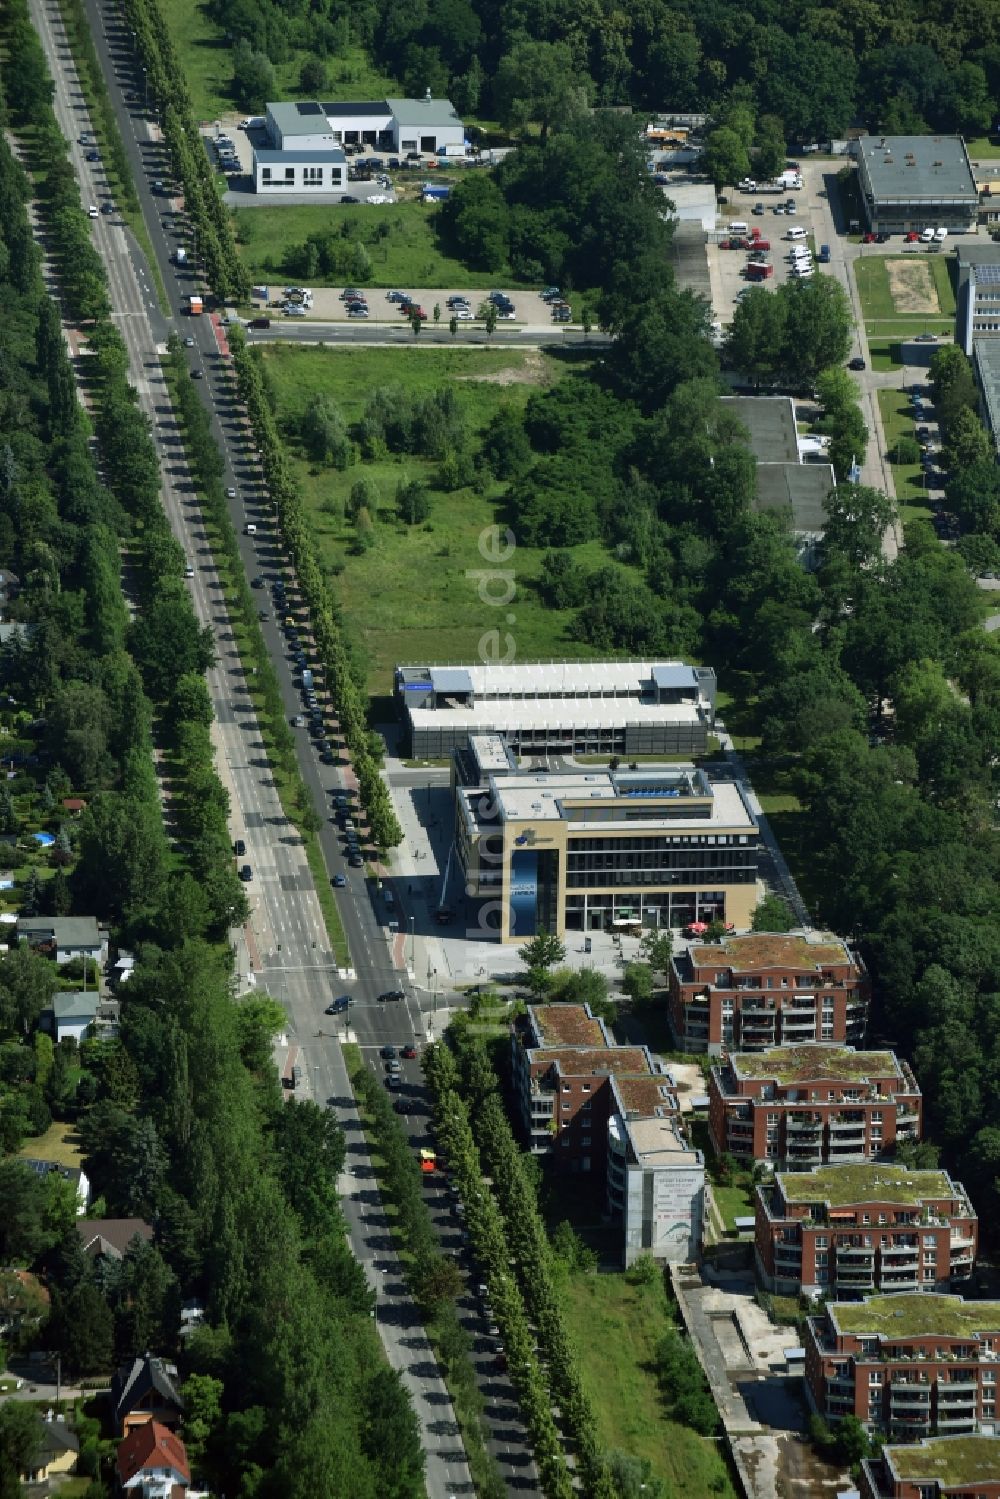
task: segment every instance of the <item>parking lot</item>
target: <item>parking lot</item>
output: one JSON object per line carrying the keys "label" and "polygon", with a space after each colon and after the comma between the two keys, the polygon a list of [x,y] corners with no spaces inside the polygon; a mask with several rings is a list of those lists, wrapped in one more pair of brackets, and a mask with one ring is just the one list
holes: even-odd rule
{"label": "parking lot", "polygon": [[[368,319],[351,319],[341,295],[344,289],[339,288],[314,288],[312,305],[307,315],[314,320],[336,322],[357,322],[361,324],[390,324],[408,328],[408,323],[397,304],[388,300],[388,291],[377,288],[361,288],[369,309]],[[489,293],[483,290],[399,287],[400,291],[414,298],[426,314],[427,326],[434,326],[434,307],[440,308],[439,325],[447,330],[451,312],[447,304],[450,297],[466,297],[474,318],[461,320],[458,326],[476,326],[475,315]],[[550,308],[537,291],[506,289],[515,309],[515,318],[498,321],[497,328],[525,326],[549,328],[555,326]],[[269,300],[272,304],[281,300],[285,283],[269,286]],[[273,324],[284,317],[279,308],[268,306]],[[260,310],[264,311],[264,303],[258,303]]]}

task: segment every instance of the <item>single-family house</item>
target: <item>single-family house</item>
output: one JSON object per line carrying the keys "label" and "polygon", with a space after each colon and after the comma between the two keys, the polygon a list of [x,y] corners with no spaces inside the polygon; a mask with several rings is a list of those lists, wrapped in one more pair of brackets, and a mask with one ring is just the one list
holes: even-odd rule
{"label": "single-family house", "polygon": [[56,1173],[64,1180],[73,1184],[76,1192],[78,1214],[85,1213],[89,1200],[89,1180],[81,1169],[64,1166],[58,1162],[35,1157],[21,1155],[18,1159],[36,1175],[43,1178]]}
{"label": "single-family house", "polygon": [[111,1395],[115,1425],[124,1437],[135,1427],[151,1422],[170,1427],[179,1426],[182,1417],[183,1403],[176,1384],[177,1371],[175,1366],[147,1353],[121,1366],[112,1380]]}
{"label": "single-family house", "polygon": [[69,1474],[74,1470],[79,1453],[79,1441],[75,1433],[69,1429],[64,1416],[49,1411],[45,1417],[38,1416],[38,1439],[34,1454],[28,1466],[22,1470],[20,1476],[23,1481],[29,1483],[46,1483],[55,1478]]}
{"label": "single-family house", "polygon": [[183,1441],[172,1431],[156,1420],[149,1420],[129,1431],[118,1447],[116,1465],[122,1492],[138,1499],[181,1499],[190,1485],[190,1469]]}
{"label": "single-family house", "polygon": [[103,964],[108,953],[108,932],[98,927],[96,917],[22,916],[18,916],[17,929],[18,939],[26,941],[31,948],[51,957],[60,965],[81,957],[91,958]]}
{"label": "single-family house", "polygon": [[67,797],[62,799],[61,804],[65,811],[76,818],[87,807],[87,803],[85,799],[77,797]]}
{"label": "single-family house", "polygon": [[91,1259],[103,1258],[120,1262],[136,1240],[151,1242],[153,1238],[153,1229],[149,1224],[138,1218],[94,1219],[83,1218],[77,1221],[76,1226],[84,1253]]}
{"label": "single-family house", "polygon": [[83,991],[61,991],[54,995],[51,1004],[42,1016],[56,1043],[68,1038],[81,1042],[94,1026],[101,1001],[100,994],[95,990]]}

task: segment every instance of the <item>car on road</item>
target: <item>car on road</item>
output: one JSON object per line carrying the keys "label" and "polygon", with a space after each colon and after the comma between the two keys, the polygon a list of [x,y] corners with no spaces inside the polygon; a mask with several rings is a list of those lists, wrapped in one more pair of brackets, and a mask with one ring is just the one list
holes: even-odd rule
{"label": "car on road", "polygon": [[86,160],[91,163],[96,163],[100,162],[100,153],[96,150],[89,150],[86,154]]}
{"label": "car on road", "polygon": [[347,883],[345,874],[339,873],[333,876],[332,883],[335,888],[345,888]]}
{"label": "car on road", "polygon": [[930,438],[930,430],[926,425],[922,425],[915,428],[915,434],[918,440],[925,441]]}
{"label": "car on road", "polygon": [[269,611],[263,608],[258,610],[258,619],[262,622],[269,621],[271,617]]}
{"label": "car on road", "polygon": [[381,1047],[380,1055],[385,1060],[392,1060],[396,1058],[397,1054],[397,1050],[395,1046],[387,1043]]}
{"label": "car on road", "polygon": [[405,992],[401,989],[392,989],[381,992],[377,997],[377,1003],[401,1002],[405,1002],[406,997]]}
{"label": "car on road", "polygon": [[189,579],[194,577],[195,573],[194,567],[190,560],[188,560],[185,567],[185,577]]}
{"label": "car on road", "polygon": [[350,996],[345,994],[334,999],[325,1009],[325,1013],[330,1015],[343,1013],[349,1010],[350,1002]]}
{"label": "car on road", "polygon": [[95,205],[92,204],[88,206],[87,213],[89,218],[93,219],[97,219],[99,215],[99,208]]}
{"label": "car on road", "polygon": [[341,196],[340,203],[346,205],[357,205],[361,200],[354,195],[346,194]]}
{"label": "car on road", "polygon": [[411,1043],[401,1049],[400,1055],[405,1059],[412,1060],[417,1057],[417,1051],[415,1046]]}
{"label": "car on road", "polygon": [[[939,340],[936,334],[926,332],[916,336],[914,341],[919,342],[926,342],[935,343]],[[916,405],[916,397],[914,403]]]}
{"label": "car on road", "polygon": [[262,589],[265,585],[265,579],[260,575],[256,575],[251,581],[251,587],[255,589]]}
{"label": "car on road", "polygon": [[101,206],[100,209],[101,214],[107,216],[114,214],[115,208],[113,203],[109,201],[105,201]]}
{"label": "car on road", "polygon": [[244,839],[235,839],[233,845],[234,856],[238,858],[246,857],[246,847]]}
{"label": "car on road", "polygon": [[226,495],[228,499],[236,499],[237,495],[236,487],[230,486],[226,490]]}
{"label": "car on road", "polygon": [[400,1061],[395,1059],[387,1062],[386,1066],[386,1070],[389,1075],[396,1078],[402,1077],[402,1065]]}
{"label": "car on road", "polygon": [[242,882],[247,883],[251,882],[253,877],[252,872],[252,867],[248,864],[243,864],[239,871],[239,877]]}
{"label": "car on road", "polygon": [[359,852],[354,852],[349,855],[348,860],[349,866],[353,868],[359,868],[363,867],[363,859]]}
{"label": "car on road", "polygon": [[193,336],[187,335],[184,339],[184,343],[185,347],[192,348],[195,346],[195,340]]}
{"label": "car on road", "polygon": [[398,1075],[391,1073],[387,1073],[384,1079],[385,1087],[391,1090],[400,1087],[401,1083],[401,1079]]}
{"label": "car on road", "polygon": [[291,720],[292,726],[296,728],[301,728],[305,726],[305,720],[304,716],[300,714],[295,714]]}
{"label": "car on road", "polygon": [[191,379],[204,379],[204,371],[200,368],[191,369]]}
{"label": "car on road", "polygon": [[859,356],[855,356],[848,362],[848,368],[853,371],[860,371],[866,369],[866,361]]}

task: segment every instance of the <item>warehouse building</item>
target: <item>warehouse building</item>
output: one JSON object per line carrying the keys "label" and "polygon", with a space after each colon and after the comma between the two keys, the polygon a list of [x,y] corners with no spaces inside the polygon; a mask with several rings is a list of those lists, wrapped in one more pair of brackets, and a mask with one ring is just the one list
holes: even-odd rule
{"label": "warehouse building", "polygon": [[678,662],[596,662],[508,663],[497,662],[455,666],[399,666],[394,676],[397,707],[406,729],[409,752],[417,758],[442,758],[467,747],[472,736],[499,735],[515,754],[540,757],[579,753],[613,755],[694,755],[704,753],[715,716],[715,671]]}
{"label": "warehouse building", "polygon": [[960,136],[863,136],[851,146],[858,164],[860,191],[869,228],[875,232],[902,233],[940,226],[960,234],[976,229],[979,207],[979,194],[965,145]]}
{"label": "warehouse building", "polygon": [[695,766],[644,767],[629,771],[567,766],[558,772],[520,771],[502,742],[495,736],[455,756],[456,852],[468,895],[484,902],[479,921],[485,931],[496,930],[502,942],[519,942],[543,928],[553,933],[682,928],[696,921],[720,920],[747,929],[757,902],[758,824],[738,783],[711,779]]}
{"label": "warehouse building", "polygon": [[423,99],[388,99],[372,102],[344,103],[305,101],[267,103],[263,126],[264,141],[253,148],[253,177],[256,192],[277,194],[303,191],[340,194],[347,183],[346,148],[369,148],[403,154],[465,156],[465,127],[449,100],[435,100],[429,94]]}
{"label": "warehouse building", "polygon": [[817,565],[820,559],[820,546],[826,523],[825,502],[837,483],[833,468],[827,459],[805,461],[807,449],[799,440],[793,398],[785,396],[741,396],[721,397],[722,404],[747,430],[750,449],[756,461],[756,492],[753,504],[754,511],[783,510],[789,512],[791,527],[800,561],[809,568]]}

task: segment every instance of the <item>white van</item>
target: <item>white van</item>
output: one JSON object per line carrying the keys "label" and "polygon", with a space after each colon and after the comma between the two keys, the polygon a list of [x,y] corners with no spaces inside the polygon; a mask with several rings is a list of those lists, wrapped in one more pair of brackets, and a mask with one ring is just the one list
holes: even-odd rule
{"label": "white van", "polygon": [[810,260],[812,257],[812,253],[808,247],[800,244],[792,247],[788,254],[788,260]]}
{"label": "white van", "polygon": [[800,226],[794,226],[785,231],[784,239],[792,241],[799,240],[803,240],[807,237],[807,233],[806,229]]}
{"label": "white van", "polygon": [[748,223],[741,221],[732,221],[728,227],[730,233],[734,235],[746,235],[749,231],[749,227]]}
{"label": "white van", "polygon": [[246,524],[245,529],[245,534],[250,537],[257,535],[257,528],[256,524],[251,522]]}
{"label": "white van", "polygon": [[814,274],[814,268],[811,263],[805,262],[799,262],[791,267],[790,274],[791,278],[804,279],[811,278]]}

